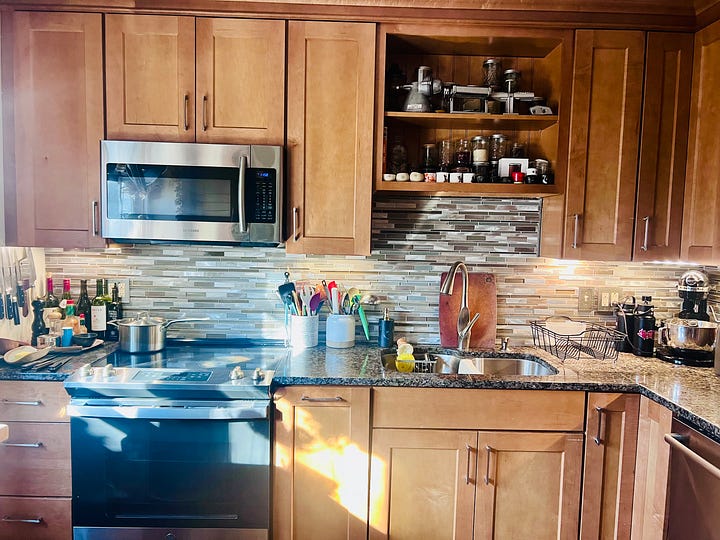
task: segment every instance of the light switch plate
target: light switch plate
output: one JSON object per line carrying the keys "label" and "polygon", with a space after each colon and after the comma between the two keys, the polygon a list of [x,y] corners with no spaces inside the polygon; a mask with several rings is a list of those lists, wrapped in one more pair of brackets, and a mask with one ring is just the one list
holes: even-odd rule
{"label": "light switch plate", "polygon": [[579,287],[578,292],[578,312],[591,312],[595,310],[597,304],[596,297],[596,290],[591,287]]}

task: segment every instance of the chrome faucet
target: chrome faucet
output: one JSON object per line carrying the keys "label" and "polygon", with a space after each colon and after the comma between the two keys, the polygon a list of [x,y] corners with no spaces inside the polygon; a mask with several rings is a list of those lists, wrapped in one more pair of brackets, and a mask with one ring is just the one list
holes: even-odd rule
{"label": "chrome faucet", "polygon": [[457,261],[452,264],[440,288],[440,294],[452,294],[456,273],[460,268],[462,277],[462,288],[461,305],[459,310],[457,323],[458,341],[458,350],[468,350],[469,348],[472,327],[481,315],[477,312],[474,317],[470,319],[468,304],[468,274],[466,265],[462,261]]}

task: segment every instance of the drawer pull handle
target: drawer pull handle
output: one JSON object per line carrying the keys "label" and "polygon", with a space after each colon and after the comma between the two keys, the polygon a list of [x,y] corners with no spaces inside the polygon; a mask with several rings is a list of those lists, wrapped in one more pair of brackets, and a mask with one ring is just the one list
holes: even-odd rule
{"label": "drawer pull handle", "polygon": [[604,410],[602,407],[596,406],[595,409],[597,411],[597,415],[598,419],[596,436],[593,439],[596,445],[600,445],[602,442],[601,435],[602,421],[602,417]]}
{"label": "drawer pull handle", "polygon": [[44,446],[42,442],[38,441],[39,442],[31,443],[10,443],[6,442],[0,443],[0,445],[7,447],[11,447],[32,448],[40,448]]}
{"label": "drawer pull handle", "polygon": [[21,405],[34,406],[38,406],[42,405],[42,401],[39,400],[35,401],[16,401],[4,399],[0,400],[1,404],[14,405]]}
{"label": "drawer pull handle", "polygon": [[40,524],[44,521],[42,517],[36,518],[14,518],[10,516],[3,516],[2,521],[5,522],[26,523],[33,524]]}
{"label": "drawer pull handle", "polygon": [[484,477],[484,481],[485,485],[489,485],[490,481],[490,463],[492,450],[491,446],[487,445],[485,447],[487,454],[486,468],[486,472]]}
{"label": "drawer pull handle", "polygon": [[664,434],[664,440],[670,445],[671,449],[676,450],[683,454],[688,459],[701,467],[716,478],[720,479],[720,469],[702,457],[687,446],[681,441],[689,439],[682,435],[674,433]]}
{"label": "drawer pull handle", "polygon": [[301,397],[301,401],[316,402],[344,402],[345,399],[339,396],[332,397],[328,397],[316,398],[308,396],[302,395]]}

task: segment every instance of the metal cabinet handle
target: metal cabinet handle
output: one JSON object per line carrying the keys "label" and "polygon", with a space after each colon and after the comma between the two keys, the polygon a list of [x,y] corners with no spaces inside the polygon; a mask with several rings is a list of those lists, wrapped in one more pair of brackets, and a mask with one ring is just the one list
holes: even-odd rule
{"label": "metal cabinet handle", "polygon": [[472,447],[468,444],[466,443],[467,460],[466,467],[465,483],[468,485],[470,484],[470,469],[471,453]]}
{"label": "metal cabinet handle", "polygon": [[98,222],[99,222],[98,216],[99,210],[99,204],[97,200],[93,200],[91,210],[92,214],[91,216],[92,226],[92,230],[93,236],[98,236],[99,234]]}
{"label": "metal cabinet handle", "polygon": [[40,524],[44,521],[42,517],[36,518],[15,518],[8,516],[3,516],[2,519],[3,522],[12,522],[23,523],[36,524]]}
{"label": "metal cabinet handle", "polygon": [[689,439],[686,436],[675,433],[664,434],[664,440],[670,445],[671,449],[678,451],[691,461],[701,467],[707,472],[716,478],[720,480],[720,469],[705,459],[681,442],[681,441]]}
{"label": "metal cabinet handle", "polygon": [[575,213],[577,214],[573,214],[574,222],[573,242],[572,242],[571,246],[573,249],[577,249],[578,245],[578,230],[579,220],[580,214]]}
{"label": "metal cabinet handle", "polygon": [[489,445],[486,445],[485,447],[487,454],[486,466],[486,470],[484,478],[484,481],[485,485],[489,485],[490,479],[490,461],[491,457],[492,449]]}
{"label": "metal cabinet handle", "polygon": [[186,93],[184,96],[184,129],[187,131],[189,128],[189,94]]}
{"label": "metal cabinet handle", "polygon": [[203,95],[202,114],[202,131],[206,131],[208,126],[207,121],[207,105],[208,99],[207,95]]}
{"label": "metal cabinet handle", "polygon": [[243,155],[240,158],[239,168],[238,189],[238,223],[239,231],[243,233],[247,232],[247,226],[245,212],[245,186],[247,163],[247,156]]}
{"label": "metal cabinet handle", "polygon": [[34,443],[12,443],[4,442],[0,443],[0,446],[9,447],[33,448],[40,448],[44,446],[42,442],[39,441]]}
{"label": "metal cabinet handle", "polygon": [[39,406],[42,405],[42,401],[39,400],[35,401],[17,401],[4,399],[0,399],[0,403],[4,404],[13,405]]}
{"label": "metal cabinet handle", "polygon": [[600,445],[602,442],[601,438],[602,416],[604,411],[606,410],[601,407],[597,406],[596,405],[595,410],[596,410],[598,419],[596,436],[593,439],[596,445]]}
{"label": "metal cabinet handle", "polygon": [[298,237],[297,230],[298,227],[299,209],[298,207],[293,207],[292,211],[293,213],[292,219],[293,227],[293,241],[296,242],[298,241]]}
{"label": "metal cabinet handle", "polygon": [[302,395],[301,397],[301,401],[316,402],[344,402],[345,399],[339,396],[332,397],[316,398],[308,396]]}
{"label": "metal cabinet handle", "polygon": [[649,231],[650,216],[646,216],[641,219],[645,222],[644,229],[644,238],[643,243],[640,248],[641,251],[648,251],[648,247]]}

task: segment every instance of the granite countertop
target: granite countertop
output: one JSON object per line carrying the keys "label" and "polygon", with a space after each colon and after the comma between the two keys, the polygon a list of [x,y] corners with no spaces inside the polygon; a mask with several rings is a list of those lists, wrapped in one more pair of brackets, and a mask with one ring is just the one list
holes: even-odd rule
{"label": "granite countertop", "polygon": [[[439,375],[404,373],[383,369],[379,350],[376,346],[358,345],[348,349],[334,349],[321,346],[299,351],[289,351],[288,358],[277,368],[272,387],[299,385],[331,385],[445,388],[543,389],[548,390],[571,390],[609,392],[634,392],[642,394],[672,410],[678,418],[691,424],[713,439],[720,441],[720,377],[711,369],[673,365],[654,358],[641,358],[628,353],[620,353],[617,360],[569,359],[563,362],[544,350],[533,347],[511,347],[508,352],[515,355],[532,355],[558,370],[558,374],[542,376]],[[102,365],[105,357],[117,348],[117,343],[107,343],[98,349],[68,357],[68,362],[56,372],[27,372],[0,362],[0,380],[64,381],[70,373],[87,363]],[[477,356],[488,352],[475,350],[469,353]],[[440,352],[444,350],[438,347],[425,347]]]}

